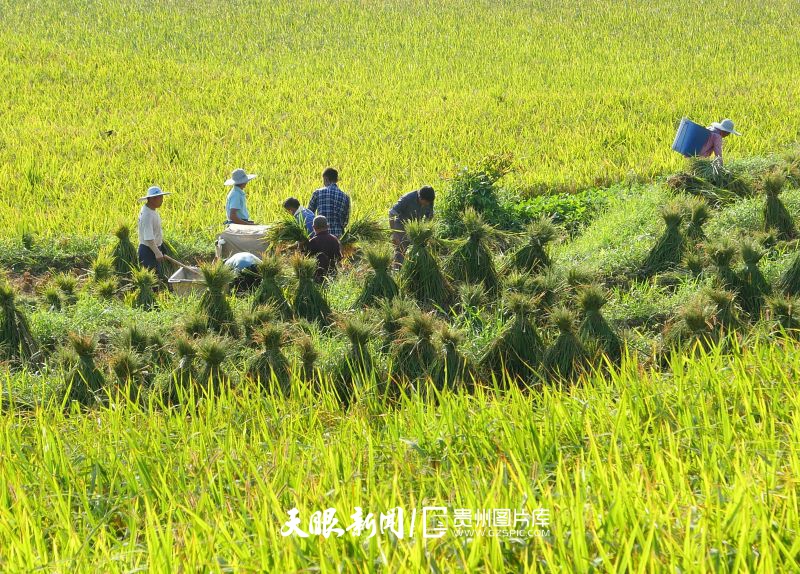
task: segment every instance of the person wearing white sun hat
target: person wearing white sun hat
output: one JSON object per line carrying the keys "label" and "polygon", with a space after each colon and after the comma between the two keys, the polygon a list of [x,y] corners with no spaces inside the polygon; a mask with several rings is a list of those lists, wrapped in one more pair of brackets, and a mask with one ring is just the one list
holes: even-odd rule
{"label": "person wearing white sun hat", "polygon": [[722,139],[731,134],[739,136],[741,134],[734,129],[734,124],[732,120],[726,118],[719,122],[714,122],[708,128],[711,133],[708,139],[698,154],[701,157],[709,157],[713,152],[721,165],[722,163]]}
{"label": "person wearing white sun hat", "polygon": [[146,195],[138,199],[145,202],[140,211],[138,222],[138,237],[139,241],[138,252],[138,258],[141,266],[152,270],[160,275],[160,264],[164,257],[163,252],[163,236],[160,216],[156,211],[163,205],[163,197],[171,194],[163,192],[158,186],[152,186],[147,191]]}
{"label": "person wearing white sun hat", "polygon": [[233,186],[226,199],[226,219],[225,224],[255,225],[249,218],[244,190],[247,184],[258,175],[254,174],[248,174],[244,169],[238,168],[233,171],[230,178],[224,182],[226,186]]}

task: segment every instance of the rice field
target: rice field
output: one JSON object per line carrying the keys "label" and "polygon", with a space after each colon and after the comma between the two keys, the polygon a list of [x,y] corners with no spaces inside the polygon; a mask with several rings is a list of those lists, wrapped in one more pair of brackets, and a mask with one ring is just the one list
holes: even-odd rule
{"label": "rice field", "polygon": [[[792,1],[744,1],[723,6],[663,2],[373,1],[0,0],[0,479],[0,572],[791,572],[799,569],[800,380],[800,112],[796,110],[800,15]],[[222,263],[202,265],[198,292],[183,297],[137,266],[133,239],[138,197],[153,183],[173,192],[160,212],[177,257],[209,261],[211,240],[222,227],[226,176],[237,166],[260,175],[247,189],[250,212],[260,222],[275,221],[288,194],[307,201],[327,165],[338,166],[359,223],[345,230],[345,257],[336,276],[316,284],[314,260],[290,252],[308,236],[289,220],[273,227],[254,285],[246,289]],[[668,148],[680,117],[706,122],[731,116],[745,136],[727,139],[724,171],[707,161],[686,162]],[[396,271],[383,217],[397,196],[426,182],[438,190],[435,222],[408,224],[409,252]]]}
{"label": "rice field", "polygon": [[491,153],[512,152],[517,160],[515,184],[524,188],[579,188],[633,177],[647,179],[679,169],[680,157],[668,149],[681,116],[706,123],[730,116],[746,136],[726,141],[726,153],[740,157],[772,151],[798,139],[799,13],[793,0],[745,0],[724,5],[654,1],[613,2],[487,1],[256,1],[0,0],[0,202],[0,237],[14,237],[27,230],[50,235],[97,235],[110,233],[119,221],[136,219],[135,199],[154,182],[174,192],[163,212],[173,234],[208,236],[221,226],[225,190],[222,183],[233,168],[243,166],[261,176],[250,188],[250,211],[262,223],[276,217],[281,200],[292,194],[307,202],[324,166],[337,165],[357,214],[384,214],[399,194],[429,182],[441,189],[443,178]]}

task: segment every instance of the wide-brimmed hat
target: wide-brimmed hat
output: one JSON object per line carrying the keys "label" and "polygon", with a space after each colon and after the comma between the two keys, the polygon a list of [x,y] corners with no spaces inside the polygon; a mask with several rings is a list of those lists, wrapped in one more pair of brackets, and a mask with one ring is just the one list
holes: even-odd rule
{"label": "wide-brimmed hat", "polygon": [[712,127],[717,129],[723,131],[736,135],[742,135],[734,129],[734,124],[732,120],[728,119],[724,119],[720,122],[716,122],[712,123]]}
{"label": "wide-brimmed hat", "polygon": [[229,186],[234,185],[238,185],[246,183],[253,179],[257,177],[257,174],[249,174],[243,169],[239,168],[234,170],[231,174],[231,177],[225,181],[225,185]]}
{"label": "wide-brimmed hat", "polygon": [[160,188],[156,186],[152,186],[147,190],[147,194],[145,196],[138,199],[140,201],[146,201],[150,198],[169,195],[172,193],[170,192],[163,192]]}

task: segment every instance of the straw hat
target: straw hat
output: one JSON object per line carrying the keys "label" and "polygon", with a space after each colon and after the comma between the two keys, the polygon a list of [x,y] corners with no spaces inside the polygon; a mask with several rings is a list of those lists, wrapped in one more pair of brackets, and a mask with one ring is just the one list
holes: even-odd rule
{"label": "straw hat", "polygon": [[741,135],[739,132],[735,131],[733,121],[729,119],[724,119],[720,122],[715,122],[711,124],[712,127],[717,129],[723,131],[736,135]]}
{"label": "straw hat", "polygon": [[152,186],[147,190],[147,194],[143,197],[139,197],[138,201],[146,201],[150,198],[169,195],[172,193],[170,192],[163,192],[160,188],[156,186]]}
{"label": "straw hat", "polygon": [[244,169],[238,168],[233,171],[230,178],[224,182],[226,186],[228,186],[244,184],[257,177],[257,174],[248,174]]}

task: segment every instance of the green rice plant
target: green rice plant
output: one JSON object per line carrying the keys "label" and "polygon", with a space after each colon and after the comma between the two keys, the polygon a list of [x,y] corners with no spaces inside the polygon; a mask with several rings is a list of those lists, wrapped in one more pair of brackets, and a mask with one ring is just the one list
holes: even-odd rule
{"label": "green rice plant", "polygon": [[549,375],[559,381],[574,382],[584,370],[588,354],[586,349],[577,335],[575,328],[576,318],[574,312],[564,307],[554,309],[551,315],[551,321],[557,328],[559,332],[555,342],[544,352],[543,364],[546,371]]}
{"label": "green rice plant", "polygon": [[487,292],[491,294],[496,294],[500,286],[492,252],[491,238],[496,235],[495,230],[484,222],[482,218],[477,212],[470,208],[465,211],[462,218],[467,239],[461,242],[448,259],[446,269],[450,277],[458,281],[483,285]]}
{"label": "green rice plant", "polygon": [[399,288],[390,272],[393,256],[391,250],[384,246],[367,248],[365,252],[366,258],[372,271],[368,276],[364,287],[355,304],[357,308],[377,305],[379,300],[391,300],[399,295]]}
{"label": "green rice plant", "polygon": [[503,378],[497,382],[502,385],[511,382],[521,385],[532,383],[537,370],[540,366],[544,355],[544,344],[532,320],[533,311],[536,301],[527,295],[511,294],[507,298],[507,307],[512,313],[512,317],[499,334],[492,340],[480,361],[480,365],[486,373],[497,374]]}
{"label": "green rice plant", "polygon": [[0,346],[7,358],[21,361],[30,361],[39,353],[39,345],[31,330],[28,318],[23,310],[17,303],[17,296],[11,285],[0,281],[0,333]]}
{"label": "green rice plant", "polygon": [[118,400],[123,396],[123,391],[127,390],[126,397],[132,401],[138,402],[146,385],[146,380],[149,374],[142,356],[132,349],[121,349],[111,356],[109,360],[109,367],[116,378],[117,384],[116,391]]}
{"label": "green rice plant", "polygon": [[740,291],[739,292],[741,305],[744,311],[757,318],[760,313],[765,297],[771,293],[771,289],[758,265],[765,253],[755,241],[746,240],[741,243],[741,254],[744,264],[744,268],[739,278]]}
{"label": "green rice plant", "polygon": [[443,309],[447,309],[454,296],[453,288],[443,272],[437,259],[432,251],[434,239],[434,228],[432,222],[416,221],[410,221],[405,226],[410,245],[409,251],[401,268],[401,286],[403,291],[418,302],[421,306],[429,308],[438,306]]}
{"label": "green rice plant", "polygon": [[663,233],[652,248],[642,266],[640,276],[646,278],[673,268],[680,264],[685,249],[685,239],[680,228],[683,218],[683,207],[675,202],[663,207],[661,215],[664,220],[666,227]]}
{"label": "green rice plant", "polygon": [[785,331],[795,337],[800,336],[800,318],[797,311],[797,300],[792,297],[779,295],[770,297],[766,300],[769,311],[769,315],[774,327],[774,331]]}
{"label": "green rice plant", "polygon": [[689,240],[695,242],[704,240],[706,236],[703,227],[709,219],[711,215],[711,210],[705,200],[701,198],[692,198],[687,204],[690,212],[686,235]]}
{"label": "green rice plant", "polygon": [[262,326],[275,321],[278,319],[278,314],[272,305],[266,304],[254,308],[244,313],[241,320],[244,332],[244,338],[249,343],[255,343],[255,336]]}
{"label": "green rice plant", "polygon": [[62,296],[60,290],[55,285],[49,284],[44,289],[42,293],[44,299],[50,311],[57,312],[61,311],[63,304]]}
{"label": "green rice plant", "polygon": [[131,281],[134,288],[134,306],[146,310],[152,310],[156,303],[154,289],[158,283],[158,279],[156,275],[152,270],[145,268],[138,268],[132,271],[131,277]]}
{"label": "green rice plant", "polygon": [[67,374],[65,382],[69,391],[69,399],[85,406],[90,406],[102,400],[101,391],[105,388],[106,382],[105,376],[95,364],[96,344],[95,340],[89,336],[83,336],[72,332],[68,336],[69,342],[77,358]]}
{"label": "green rice plant", "polygon": [[112,256],[114,269],[118,277],[123,278],[128,278],[134,269],[138,267],[138,257],[136,249],[130,239],[130,230],[127,225],[121,224],[115,233],[117,241],[112,250]]}
{"label": "green rice plant", "polygon": [[91,272],[92,281],[96,283],[104,282],[113,279],[115,270],[113,257],[105,252],[100,252],[92,263]]}
{"label": "green rice plant", "polygon": [[551,265],[551,260],[547,252],[547,246],[559,236],[558,229],[549,218],[544,217],[528,225],[525,244],[511,255],[511,264],[519,270],[533,274],[537,273]]}
{"label": "green rice plant", "polygon": [[201,265],[200,269],[203,279],[204,289],[200,302],[200,311],[206,315],[209,328],[219,334],[238,338],[239,331],[230,302],[227,297],[230,284],[234,277],[234,271],[220,260],[219,262]]}
{"label": "green rice plant", "polygon": [[53,277],[53,282],[62,294],[63,300],[69,304],[74,304],[77,299],[76,289],[77,285],[77,280],[74,276],[67,273],[60,273]]}
{"label": "green rice plant", "polygon": [[308,244],[310,237],[305,225],[296,218],[292,216],[287,216],[282,219],[272,224],[267,233],[265,238],[271,246],[277,246],[282,245],[289,246],[293,246],[298,245],[302,247]]}
{"label": "green rice plant", "polygon": [[276,385],[276,390],[284,396],[288,396],[290,392],[291,371],[289,362],[282,351],[282,347],[286,341],[286,330],[285,326],[274,324],[263,324],[256,330],[255,339],[259,347],[259,352],[251,358],[247,366],[247,375],[250,380],[259,384],[262,389],[269,391]]}
{"label": "green rice plant", "polygon": [[197,342],[197,355],[202,364],[202,369],[197,380],[199,388],[203,389],[205,393],[213,395],[219,394],[221,388],[230,381],[230,377],[227,372],[223,369],[223,364],[227,360],[230,349],[230,345],[227,340],[217,337],[219,336],[209,335]]}
{"label": "green rice plant", "polygon": [[578,293],[578,302],[581,308],[583,316],[579,330],[580,335],[590,340],[596,340],[604,353],[610,360],[616,362],[620,360],[622,355],[622,344],[620,338],[602,315],[601,309],[607,302],[608,298],[603,288],[598,283],[581,287]]}
{"label": "green rice plant", "polygon": [[282,261],[277,255],[266,253],[258,267],[261,276],[261,280],[254,294],[252,302],[253,308],[270,303],[279,312],[282,319],[287,320],[291,319],[291,309],[284,294],[283,283],[284,267]]}
{"label": "green rice plant", "polygon": [[398,339],[394,343],[391,351],[392,365],[391,379],[397,388],[403,388],[419,393],[427,394],[427,382],[437,380],[442,366],[442,359],[434,342],[434,336],[439,327],[439,322],[433,314],[417,310],[400,320],[401,327]]}
{"label": "green rice plant", "polygon": [[205,314],[196,311],[186,316],[181,328],[184,334],[191,339],[202,337],[208,334],[208,320]]}
{"label": "green rice plant", "polygon": [[375,378],[376,367],[369,349],[369,343],[374,333],[372,327],[361,318],[350,318],[343,323],[343,330],[350,343],[349,351],[337,364],[335,377],[337,398],[346,409],[350,404],[358,389],[363,394]]}
{"label": "green rice plant", "polygon": [[786,182],[786,176],[777,170],[764,176],[762,182],[762,186],[766,196],[766,202],[764,208],[764,228],[766,232],[775,231],[778,240],[787,240],[793,238],[796,234],[796,228],[791,215],[781,199],[779,194],[782,192]]}
{"label": "green rice plant", "polygon": [[716,241],[706,245],[706,253],[715,270],[715,283],[719,288],[728,290],[738,292],[740,286],[738,278],[732,267],[737,251],[735,246],[730,239],[724,237]]}
{"label": "green rice plant", "polygon": [[330,323],[331,309],[326,297],[316,284],[314,278],[317,266],[316,260],[309,258],[297,253],[292,257],[291,262],[297,281],[295,296],[293,302],[293,310],[296,317],[326,325]]}

